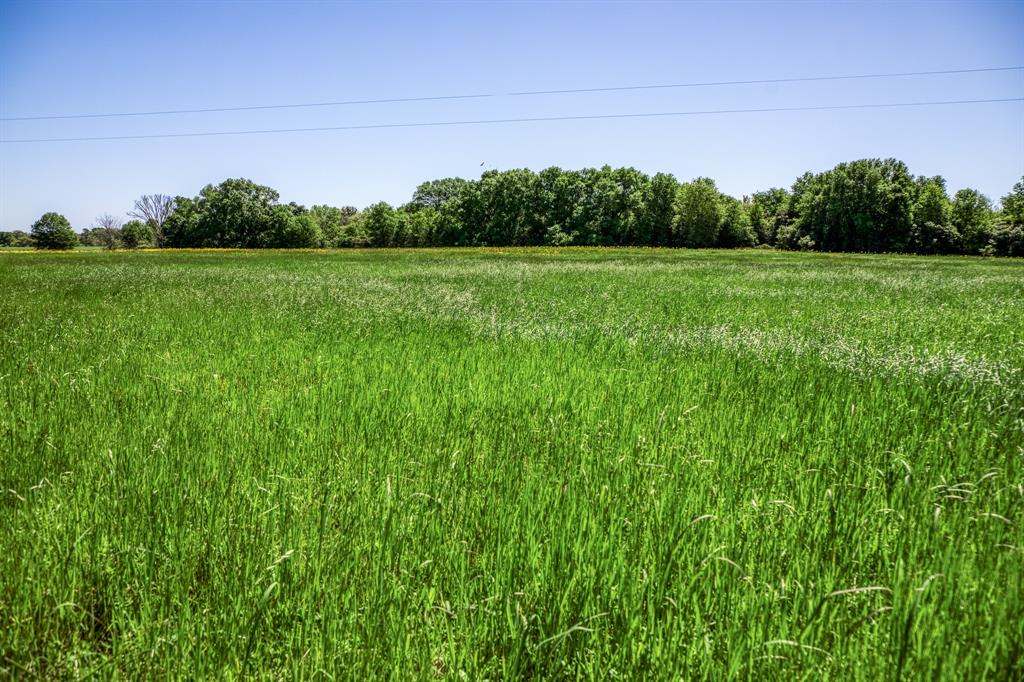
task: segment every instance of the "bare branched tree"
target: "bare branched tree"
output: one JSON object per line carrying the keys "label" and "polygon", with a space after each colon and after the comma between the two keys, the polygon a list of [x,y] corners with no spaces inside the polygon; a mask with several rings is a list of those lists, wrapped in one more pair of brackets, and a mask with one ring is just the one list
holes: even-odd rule
{"label": "bare branched tree", "polygon": [[105,214],[96,218],[96,233],[99,240],[105,248],[112,250],[118,247],[120,229],[123,222],[120,218],[109,214]]}
{"label": "bare branched tree", "polygon": [[154,194],[152,195],[144,195],[135,201],[134,209],[129,212],[129,216],[146,222],[152,231],[153,237],[153,242],[156,247],[162,247],[164,242],[163,225],[174,208],[174,198],[164,194]]}

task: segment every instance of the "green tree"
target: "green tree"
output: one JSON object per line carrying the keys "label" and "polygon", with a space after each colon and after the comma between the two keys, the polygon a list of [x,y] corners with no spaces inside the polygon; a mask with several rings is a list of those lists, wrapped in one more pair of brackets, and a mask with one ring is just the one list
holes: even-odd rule
{"label": "green tree", "polygon": [[438,233],[442,218],[441,212],[431,206],[421,207],[414,208],[410,211],[403,208],[402,214],[405,225],[403,230],[404,240],[403,246],[415,247],[436,246],[438,241]]}
{"label": "green tree", "polygon": [[950,221],[950,203],[946,193],[944,180],[940,177],[923,179],[919,180],[917,198],[913,206],[913,224],[920,225],[931,223],[938,225],[947,225]]}
{"label": "green tree", "polygon": [[370,237],[366,227],[366,218],[365,213],[359,212],[355,212],[352,216],[343,226],[336,246],[341,247],[355,248],[366,247],[370,245]]}
{"label": "green tree", "polygon": [[85,228],[78,236],[79,244],[83,246],[102,246],[102,242],[97,233],[99,231],[89,228]]}
{"label": "green tree", "polygon": [[269,229],[262,239],[263,245],[273,248],[315,248],[320,246],[322,238],[321,230],[317,219],[304,210],[298,211],[294,205],[279,205],[272,208],[269,224]]}
{"label": "green tree", "polygon": [[408,212],[415,212],[422,208],[428,208],[439,209],[449,202],[457,198],[467,183],[465,179],[456,177],[454,178],[446,178],[424,182],[417,187],[409,204],[407,204]]}
{"label": "green tree", "polygon": [[54,212],[47,212],[33,224],[31,230],[31,235],[36,248],[51,250],[64,250],[73,249],[78,242],[77,236],[73,231],[67,219],[61,214]]}
{"label": "green tree", "polygon": [[344,216],[340,208],[326,205],[313,205],[308,213],[317,220],[321,233],[321,246],[332,247],[341,246],[343,231],[345,224]]}
{"label": "green tree", "polygon": [[775,244],[778,229],[789,223],[789,216],[790,194],[783,188],[773,188],[765,191],[756,192],[751,195],[748,214],[758,243],[767,244]]}
{"label": "green tree", "polygon": [[612,189],[611,200],[606,206],[603,222],[604,243],[614,245],[649,245],[652,237],[648,230],[649,225],[645,220],[645,203],[651,181],[647,175],[632,167],[611,170]]}
{"label": "green tree", "polygon": [[203,212],[198,205],[198,201],[178,195],[174,200],[174,208],[163,224],[163,246],[178,248],[196,248],[217,246],[214,235],[206,235],[202,231]]}
{"label": "green tree", "polygon": [[676,200],[680,184],[672,174],[658,173],[652,177],[645,187],[640,217],[639,216],[640,232],[643,238],[640,244],[656,246],[668,246],[672,244],[672,236],[673,226],[676,220]]}
{"label": "green tree", "polygon": [[402,230],[402,219],[391,205],[385,202],[380,202],[367,207],[363,213],[364,217],[363,226],[366,232],[369,246],[376,247],[387,247],[396,245],[396,241]]}
{"label": "green tree", "polygon": [[717,242],[722,220],[722,211],[719,199],[719,193],[713,180],[706,178],[698,178],[679,187],[677,203],[676,242],[684,246],[695,248],[714,246]]}
{"label": "green tree", "polygon": [[[457,245],[480,245],[499,246],[541,244],[544,225],[536,211],[541,195],[536,175],[526,169],[514,169],[506,171],[486,171],[477,182],[468,183],[464,186],[457,199],[450,202],[462,230],[462,235],[457,238]],[[441,210],[450,208],[446,203]]]}
{"label": "green tree", "polygon": [[965,253],[978,253],[987,246],[991,236],[993,215],[991,201],[984,194],[974,189],[966,188],[957,191],[953,198],[951,209],[951,223],[960,236]]}
{"label": "green tree", "polygon": [[993,255],[1024,257],[1024,224],[1001,223],[993,227],[987,251]]}
{"label": "green tree", "polygon": [[540,243],[549,245],[564,246],[581,242],[583,203],[587,194],[587,187],[581,172],[564,170],[558,167],[550,167],[543,170],[538,174],[534,199],[537,218],[536,228],[540,233]]}
{"label": "green tree", "polygon": [[1013,186],[1012,191],[1001,198],[1001,222],[1013,226],[1024,226],[1024,177]]}
{"label": "green tree", "polygon": [[795,210],[794,231],[787,231],[787,242],[813,242],[816,248],[829,251],[877,252],[905,250],[909,244],[913,203],[916,193],[915,183],[905,164],[894,159],[864,159],[841,164],[821,174],[801,177],[794,186]]}
{"label": "green tree", "polygon": [[719,232],[717,245],[726,248],[750,247],[757,243],[757,237],[751,225],[749,214],[749,208],[743,203],[729,195],[722,195],[720,201],[722,208],[722,220]]}
{"label": "green tree", "polygon": [[951,206],[946,192],[944,179],[937,176],[932,178],[917,178],[918,195],[913,207],[913,221],[908,249],[917,253],[928,254],[954,253],[960,247],[960,235],[951,223]]}
{"label": "green tree", "polygon": [[31,235],[23,230],[15,230],[7,232],[0,232],[0,246],[17,247],[29,247],[33,246]]}
{"label": "green tree", "polygon": [[[275,210],[279,196],[272,188],[257,184],[247,179],[228,179],[218,185],[208,185],[192,200],[177,196],[174,202],[174,208],[164,224],[165,238],[169,245],[180,247],[215,247],[256,248],[268,246],[277,238],[280,217]],[[301,207],[293,206],[287,209],[293,214],[300,212]]]}
{"label": "green tree", "polygon": [[136,219],[127,222],[122,227],[120,233],[121,244],[128,249],[135,249],[151,244],[153,237],[151,227],[141,220]]}

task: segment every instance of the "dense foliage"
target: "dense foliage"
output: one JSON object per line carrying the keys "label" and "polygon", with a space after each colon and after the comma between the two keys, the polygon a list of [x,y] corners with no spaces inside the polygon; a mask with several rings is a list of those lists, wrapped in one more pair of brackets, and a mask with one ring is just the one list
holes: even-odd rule
{"label": "dense foliage", "polygon": [[0,232],[0,247],[31,247],[33,243],[31,235],[23,230],[15,230],[11,231],[4,231]]}
{"label": "dense foliage", "polygon": [[72,230],[69,222],[63,215],[53,212],[47,212],[31,226],[31,234],[33,245],[37,248],[51,250],[64,250],[73,248],[78,242],[77,236]]}
{"label": "dense foliage", "polygon": [[350,207],[279,205],[277,192],[244,179],[228,180],[218,186],[208,186],[194,199],[178,197],[164,228],[167,245],[197,247],[361,247],[599,245],[603,246],[738,247],[765,245],[789,249],[853,252],[975,253],[1016,255],[1022,252],[1024,180],[1004,200],[1005,210],[994,211],[989,199],[974,189],[961,189],[950,198],[943,177],[914,177],[904,163],[894,160],[867,159],[841,164],[823,173],[802,175],[789,191],[777,188],[738,199],[720,192],[712,179],[702,177],[683,184],[667,173],[650,177],[633,168],[565,170],[553,166],[537,173],[524,169],[486,172],[476,181],[448,178],[426,182],[417,187],[410,202],[398,208],[380,201],[359,212]]}
{"label": "dense foliage", "polygon": [[173,209],[163,226],[163,238],[169,247],[185,247],[277,248],[318,246],[320,242],[320,229],[318,221],[303,208],[293,204],[278,205],[279,194],[274,190],[245,179],[229,179],[216,186],[208,185],[194,198],[176,197]]}
{"label": "dense foliage", "polygon": [[[208,185],[195,197],[142,196],[130,214],[138,219],[121,228],[101,219],[101,226],[82,233],[82,244],[113,248],[151,245],[188,248],[295,248],[585,245],[737,248],[761,245],[785,249],[845,252],[943,254],[1024,255],[1024,178],[994,208],[991,200],[976,189],[962,188],[951,195],[942,176],[916,177],[897,159],[865,159],[841,164],[825,172],[800,176],[789,189],[774,188],[737,199],[721,192],[710,177],[681,182],[668,173],[649,176],[633,168],[563,169],[487,171],[477,180],[446,178],[421,183],[408,203],[397,208],[381,201],[360,211],[350,206],[280,204],[278,191],[246,179],[228,179],[218,185]],[[25,238],[0,233],[0,245],[26,244]]]}

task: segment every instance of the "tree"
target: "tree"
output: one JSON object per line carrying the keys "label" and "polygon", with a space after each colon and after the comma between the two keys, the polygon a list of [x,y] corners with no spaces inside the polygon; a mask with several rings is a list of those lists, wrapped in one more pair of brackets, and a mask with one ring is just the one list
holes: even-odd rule
{"label": "tree", "polygon": [[321,246],[328,247],[336,247],[340,245],[341,238],[344,225],[342,212],[339,208],[327,205],[315,205],[310,209],[309,213],[318,223],[321,233]]}
{"label": "tree", "polygon": [[104,214],[97,218],[94,233],[99,240],[101,245],[109,250],[115,250],[120,244],[120,232],[122,223],[121,219],[109,214]]}
{"label": "tree", "polygon": [[[178,196],[174,202],[174,209],[163,224],[164,238],[167,245],[181,247],[257,248],[270,246],[277,239],[280,219],[275,210],[279,196],[272,188],[257,184],[247,179],[228,179],[216,186],[208,184],[194,200]],[[293,216],[301,207],[284,207]]]}
{"label": "tree", "polygon": [[988,243],[983,249],[988,253],[995,255],[1012,256],[1019,257],[1024,256],[1024,177],[1013,186],[1011,192],[1001,198],[1001,209],[998,214],[994,216]]}
{"label": "tree", "polygon": [[951,215],[950,203],[946,194],[944,178],[937,176],[933,178],[917,178],[918,195],[913,207],[913,218],[908,249],[917,253],[928,254],[953,253],[959,249],[960,235],[950,221]]}
{"label": "tree", "polygon": [[338,241],[337,246],[359,248],[370,246],[370,237],[366,227],[365,213],[361,212],[356,212],[343,226]]}
{"label": "tree", "polygon": [[642,245],[650,243],[651,236],[647,231],[648,224],[643,220],[645,198],[651,181],[647,175],[632,167],[612,169],[606,165],[601,171],[609,182],[609,191],[605,193],[601,222],[602,243],[613,245]]}
{"label": "tree", "polygon": [[825,173],[801,177],[794,186],[795,210],[794,232],[787,232],[787,240],[809,238],[818,249],[829,251],[880,252],[896,252],[905,250],[909,242],[913,202],[916,195],[916,185],[905,164],[894,159],[864,159],[840,164]]}
{"label": "tree", "polygon": [[751,225],[748,207],[738,200],[730,196],[722,195],[720,200],[722,207],[722,220],[719,232],[717,246],[725,248],[749,247],[757,244],[757,237]]}
{"label": "tree", "polygon": [[929,222],[938,225],[948,224],[950,220],[950,204],[945,189],[945,182],[941,177],[918,180],[918,195],[913,207],[913,224],[922,225]]}
{"label": "tree", "polygon": [[153,237],[151,227],[144,222],[136,219],[128,222],[123,225],[120,232],[120,237],[122,245],[128,249],[136,249],[151,243]]}
{"label": "tree", "polygon": [[758,243],[765,244],[775,244],[778,229],[789,223],[790,194],[783,188],[773,188],[765,191],[756,192],[751,195],[748,215]]}
{"label": "tree", "polygon": [[73,231],[67,219],[61,214],[54,212],[47,212],[33,224],[31,230],[31,235],[36,248],[51,250],[65,250],[72,249],[78,242],[77,236]]}
{"label": "tree", "polygon": [[949,223],[936,223],[930,221],[912,226],[908,248],[911,252],[922,254],[946,254],[957,253],[961,247],[961,238],[955,227]]}
{"label": "tree", "polygon": [[456,178],[446,178],[424,182],[417,187],[408,205],[408,212],[415,212],[422,208],[428,207],[438,209],[459,196],[460,193],[467,183],[466,179],[454,177]]}
{"label": "tree", "polygon": [[295,214],[294,206],[275,206],[272,213],[270,233],[266,238],[266,245],[273,248],[317,248],[320,244],[322,236],[319,224],[315,217],[306,213]]}
{"label": "tree", "polygon": [[[763,244],[803,250],[940,253],[1018,253],[1024,231],[1024,177],[1002,201],[1002,210],[995,214],[988,199],[974,190],[961,190],[950,200],[942,177],[913,177],[903,163],[894,159],[862,159],[798,177],[789,191],[776,187],[738,200],[719,192],[713,180],[702,177],[681,185],[673,176],[661,173],[650,177],[634,168],[602,168],[486,171],[476,180],[445,178],[420,183],[409,202],[398,209],[381,201],[361,213],[351,206],[280,204],[277,191],[242,178],[206,186],[195,198],[148,195],[137,201],[133,216],[156,215],[145,222],[161,246],[234,248],[575,245],[637,245],[735,248]],[[82,242],[111,245],[110,234],[118,231],[104,216],[96,228],[82,232]],[[125,246],[146,244],[145,234],[135,223],[120,229]],[[158,240],[153,221],[160,220],[160,207],[168,208]]]}
{"label": "tree", "polygon": [[639,221],[641,225],[640,232],[645,238],[641,243],[646,245],[659,246],[667,246],[671,244],[673,225],[676,219],[676,199],[679,189],[679,184],[675,177],[670,174],[658,173],[651,178],[650,182],[646,185],[642,202],[642,209]]}
{"label": "tree", "polygon": [[562,246],[581,243],[581,233],[584,229],[583,220],[583,203],[588,192],[583,173],[578,171],[567,171],[557,167],[550,167],[543,170],[538,174],[534,197],[537,220],[536,229],[541,233],[540,240],[543,244]]}
{"label": "tree", "polygon": [[0,232],[0,246],[13,247],[29,247],[33,246],[32,238],[28,233],[21,230],[14,230],[7,232]]}
{"label": "tree", "polygon": [[486,171],[478,182],[466,186],[466,190],[460,194],[463,210],[463,224],[471,233],[470,242],[478,245],[501,246],[541,244],[543,239],[543,226],[535,211],[537,204],[537,176],[527,169],[514,169],[505,171]]}
{"label": "tree", "polygon": [[202,213],[195,200],[179,196],[174,198],[174,210],[167,218],[163,226],[163,247],[184,248],[191,248],[209,246],[214,246],[201,231]]}
{"label": "tree", "polygon": [[991,236],[992,218],[992,209],[991,202],[987,196],[976,190],[967,188],[956,191],[951,206],[951,223],[960,236],[964,251],[968,253],[979,253],[988,243]]}
{"label": "tree", "polygon": [[368,207],[364,212],[364,227],[366,231],[370,246],[377,247],[395,246],[401,227],[401,219],[393,207],[385,202],[379,202]]}
{"label": "tree", "polygon": [[1013,186],[1012,191],[1001,199],[1001,222],[1011,226],[1024,226],[1024,177]]}
{"label": "tree", "polygon": [[160,247],[164,246],[164,224],[174,209],[175,201],[172,197],[161,194],[153,194],[151,195],[144,195],[135,201],[134,207],[128,216],[142,221],[148,225],[152,233],[152,240],[155,246]]}
{"label": "tree", "polygon": [[722,214],[718,192],[713,180],[706,178],[698,178],[693,181],[680,186],[677,201],[676,243],[693,248],[714,246],[718,238],[722,219]]}
{"label": "tree", "polygon": [[432,207],[422,207],[411,212],[404,212],[405,228],[403,232],[405,236],[405,246],[416,247],[435,246],[438,241],[438,229],[441,223],[442,215],[438,210]]}
{"label": "tree", "polygon": [[995,255],[1024,257],[1024,224],[1000,223],[993,228],[986,252]]}

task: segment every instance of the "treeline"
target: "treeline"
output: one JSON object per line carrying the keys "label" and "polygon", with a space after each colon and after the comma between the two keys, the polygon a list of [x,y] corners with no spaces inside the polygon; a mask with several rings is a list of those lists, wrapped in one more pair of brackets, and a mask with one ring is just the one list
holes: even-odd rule
{"label": "treeline", "polygon": [[[775,188],[738,199],[720,192],[711,178],[700,178],[682,183],[668,173],[649,176],[633,168],[568,170],[552,167],[536,173],[529,170],[488,171],[475,181],[450,178],[421,183],[408,203],[398,207],[381,202],[359,211],[353,207],[282,205],[277,191],[241,178],[207,186],[194,198],[153,195],[139,199],[130,215],[136,220],[124,225],[107,215],[98,220],[99,225],[83,234],[82,241],[112,248],[134,246],[268,248],[593,245],[736,248],[763,245],[787,249],[851,252],[896,252],[1024,256],[1024,178],[1003,198],[998,209],[978,190],[961,189],[950,195],[943,177],[912,176],[905,164],[896,160],[867,159],[841,164],[820,174],[805,173],[789,189]],[[43,244],[34,225],[32,235],[18,234],[15,239]]]}

